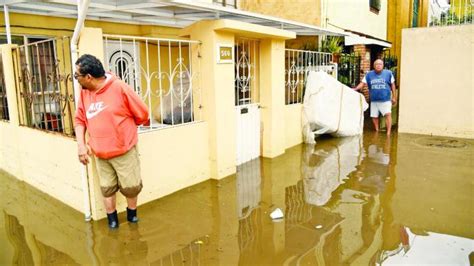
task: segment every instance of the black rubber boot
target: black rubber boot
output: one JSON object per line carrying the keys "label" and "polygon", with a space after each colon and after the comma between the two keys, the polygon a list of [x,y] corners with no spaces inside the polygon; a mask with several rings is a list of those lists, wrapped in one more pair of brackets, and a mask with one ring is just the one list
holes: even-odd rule
{"label": "black rubber boot", "polygon": [[119,223],[117,213],[117,211],[112,212],[114,213],[107,214],[108,221],[108,225],[110,229],[117,229],[119,227]]}
{"label": "black rubber boot", "polygon": [[127,206],[127,220],[132,223],[137,223],[139,220],[137,216],[137,209],[134,210],[130,209]]}

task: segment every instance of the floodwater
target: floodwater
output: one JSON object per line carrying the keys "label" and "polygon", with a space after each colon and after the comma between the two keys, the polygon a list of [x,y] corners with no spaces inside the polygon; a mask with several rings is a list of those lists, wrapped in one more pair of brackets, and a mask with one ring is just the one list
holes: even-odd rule
{"label": "floodwater", "polygon": [[[140,222],[135,225],[125,222],[124,212],[118,215],[121,221],[119,230],[109,231],[105,220],[85,224],[82,214],[64,205],[24,183],[0,173],[0,264],[85,264],[92,265],[115,264],[146,265],[378,265],[405,264],[472,265],[474,260],[474,168],[473,161],[474,141],[394,133],[391,138],[369,132],[362,137],[318,139],[316,146],[306,145],[295,146],[278,158],[255,160],[241,166],[236,175],[222,180],[205,182],[140,207],[139,212]],[[269,214],[279,207],[284,214],[284,218],[273,221]]]}

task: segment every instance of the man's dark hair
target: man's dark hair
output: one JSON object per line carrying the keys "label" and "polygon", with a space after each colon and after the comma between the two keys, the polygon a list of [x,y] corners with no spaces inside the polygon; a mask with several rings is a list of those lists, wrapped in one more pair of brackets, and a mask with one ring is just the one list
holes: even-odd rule
{"label": "man's dark hair", "polygon": [[105,75],[105,71],[101,62],[94,56],[89,54],[85,54],[80,57],[79,57],[75,63],[79,68],[80,74],[85,75],[90,74],[92,77],[97,78],[104,77]]}

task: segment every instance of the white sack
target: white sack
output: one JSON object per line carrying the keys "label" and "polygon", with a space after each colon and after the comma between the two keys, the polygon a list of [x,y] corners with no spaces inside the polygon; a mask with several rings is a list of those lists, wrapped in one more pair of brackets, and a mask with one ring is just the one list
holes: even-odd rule
{"label": "white sack", "polygon": [[352,136],[362,134],[364,122],[364,111],[369,107],[363,95],[346,86],[338,81],[332,76],[322,71],[317,72],[311,71],[309,73],[306,85],[303,108],[303,132],[305,143],[315,143],[314,139],[316,135],[327,134],[331,134],[335,136]]}

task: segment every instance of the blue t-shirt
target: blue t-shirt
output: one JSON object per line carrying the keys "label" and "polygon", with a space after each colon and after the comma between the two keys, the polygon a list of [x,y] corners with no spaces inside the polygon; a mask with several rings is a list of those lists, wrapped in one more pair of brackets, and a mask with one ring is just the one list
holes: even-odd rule
{"label": "blue t-shirt", "polygon": [[368,84],[370,95],[370,100],[374,102],[385,102],[391,100],[391,85],[394,81],[393,75],[391,71],[384,69],[379,75],[373,70],[368,73],[364,79],[363,82]]}

